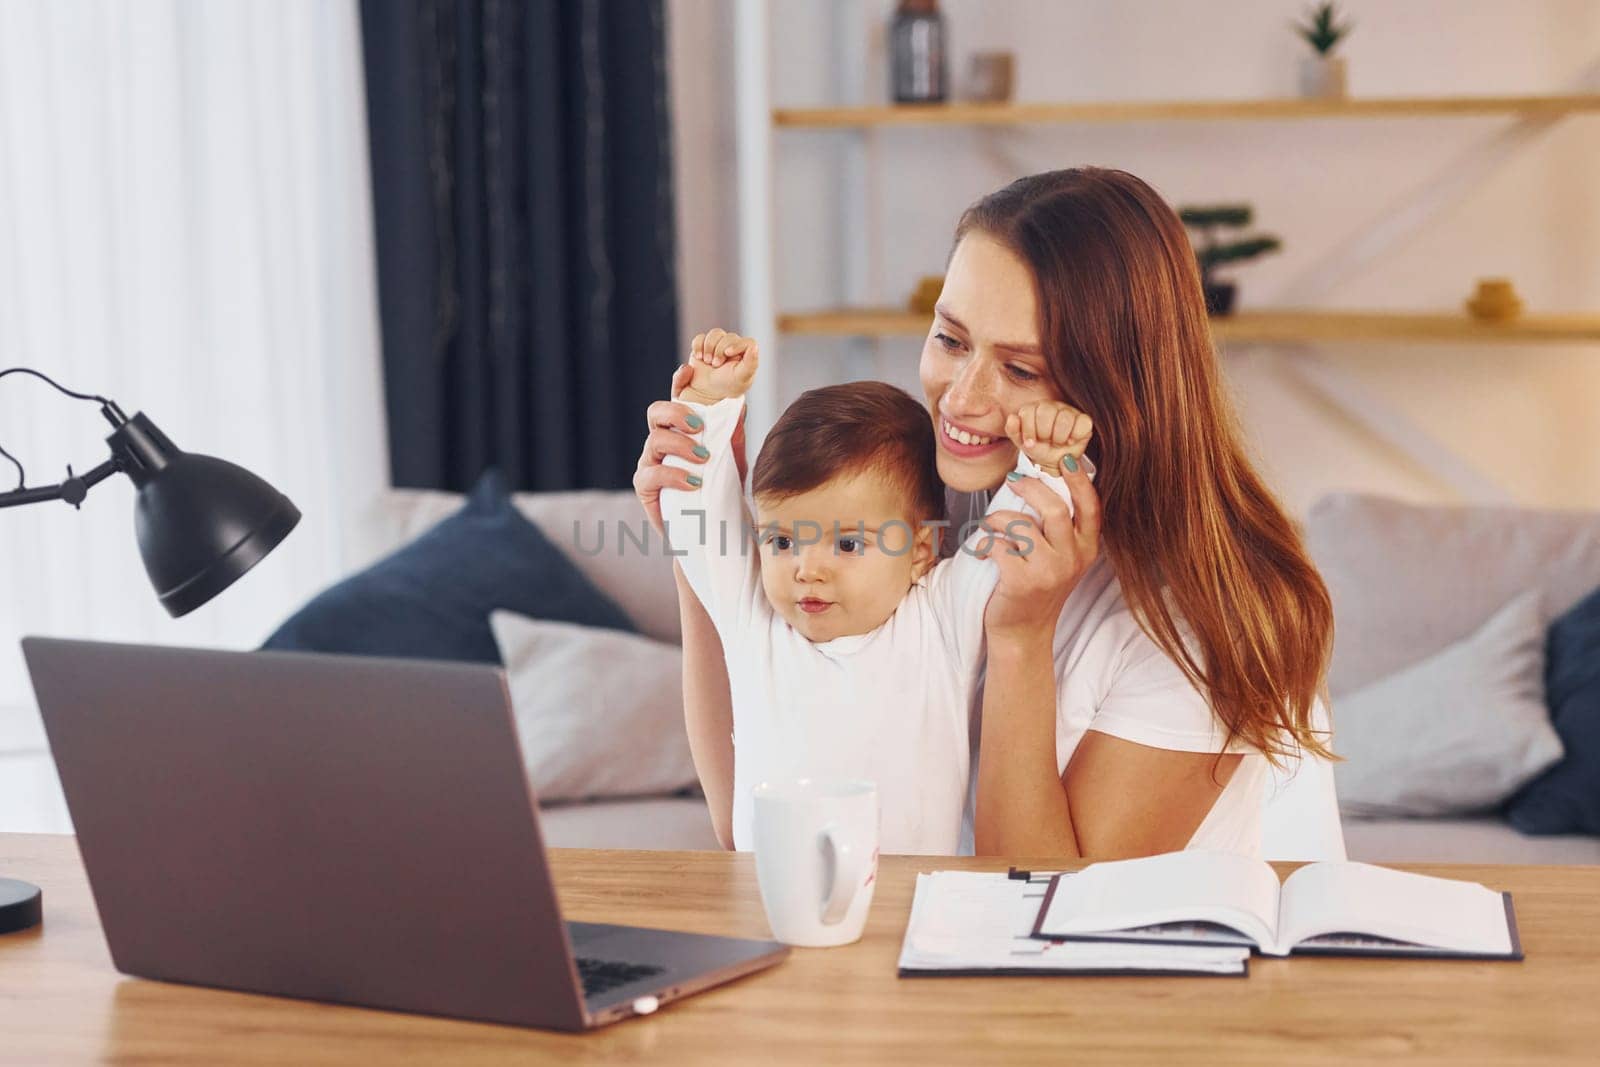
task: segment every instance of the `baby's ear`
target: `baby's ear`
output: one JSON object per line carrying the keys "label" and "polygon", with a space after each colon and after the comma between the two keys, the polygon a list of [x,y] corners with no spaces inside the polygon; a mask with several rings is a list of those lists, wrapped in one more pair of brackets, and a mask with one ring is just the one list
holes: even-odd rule
{"label": "baby's ear", "polygon": [[938,542],[939,528],[923,522],[917,526],[912,547],[913,581],[917,581],[924,577],[938,560]]}

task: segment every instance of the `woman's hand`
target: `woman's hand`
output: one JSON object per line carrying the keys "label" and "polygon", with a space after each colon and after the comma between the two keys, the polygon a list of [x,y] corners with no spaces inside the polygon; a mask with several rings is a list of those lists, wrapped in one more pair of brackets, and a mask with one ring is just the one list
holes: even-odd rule
{"label": "woman's hand", "polygon": [[[709,457],[694,452],[698,445],[695,438],[704,427],[686,404],[677,402],[677,398],[692,379],[694,368],[685,363],[674,372],[671,387],[672,399],[654,402],[647,411],[649,432],[639,459],[633,481],[635,493],[658,534],[664,528],[658,499],[663,488],[690,489],[689,472],[662,463],[666,455],[676,455],[700,465]],[[744,415],[741,411],[739,422],[731,441],[741,482],[746,474]]]}
{"label": "woman's hand", "polygon": [[1049,637],[1068,597],[1099,554],[1101,507],[1098,493],[1081,463],[1076,471],[1064,466],[1061,473],[1072,499],[1072,511],[1058,494],[1034,478],[1011,475],[1010,487],[1040,514],[1038,521],[1020,510],[996,510],[987,515],[982,524],[994,536],[981,554],[993,559],[999,568],[999,581],[985,611],[985,631],[991,643],[1013,637]]}

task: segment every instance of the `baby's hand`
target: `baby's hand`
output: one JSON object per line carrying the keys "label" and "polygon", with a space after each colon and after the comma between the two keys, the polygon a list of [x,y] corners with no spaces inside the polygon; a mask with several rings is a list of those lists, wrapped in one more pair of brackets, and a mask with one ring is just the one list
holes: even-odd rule
{"label": "baby's hand", "polygon": [[1005,425],[1006,433],[1013,443],[1044,471],[1050,474],[1064,474],[1061,463],[1064,456],[1071,455],[1076,459],[1082,456],[1093,431],[1092,420],[1088,415],[1064,403],[1053,401],[1036,401],[1023,405],[1017,413],[1008,416]]}
{"label": "baby's hand", "polygon": [[679,399],[707,404],[711,404],[723,399],[742,395],[751,386],[759,361],[759,347],[753,339],[718,329],[694,337],[688,364],[693,370],[692,379],[679,395]]}

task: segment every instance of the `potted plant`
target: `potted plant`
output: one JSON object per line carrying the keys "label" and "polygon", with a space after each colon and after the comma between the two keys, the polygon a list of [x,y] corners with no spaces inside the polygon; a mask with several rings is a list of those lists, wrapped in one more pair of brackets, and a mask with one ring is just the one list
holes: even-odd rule
{"label": "potted plant", "polygon": [[1275,236],[1265,234],[1220,242],[1215,232],[1220,228],[1239,229],[1250,225],[1253,215],[1252,207],[1244,204],[1180,207],[1179,215],[1185,225],[1200,232],[1201,239],[1196,248],[1196,256],[1200,271],[1207,310],[1214,315],[1226,315],[1232,312],[1237,288],[1235,282],[1216,279],[1215,271],[1224,265],[1244,262],[1266,253],[1281,250],[1281,241]]}
{"label": "potted plant", "polygon": [[1303,95],[1314,98],[1342,99],[1347,94],[1347,71],[1344,57],[1332,55],[1335,48],[1353,30],[1353,23],[1339,20],[1333,0],[1328,0],[1307,11],[1307,21],[1296,25],[1294,30],[1314,49],[1314,55],[1305,58],[1302,68],[1301,84]]}

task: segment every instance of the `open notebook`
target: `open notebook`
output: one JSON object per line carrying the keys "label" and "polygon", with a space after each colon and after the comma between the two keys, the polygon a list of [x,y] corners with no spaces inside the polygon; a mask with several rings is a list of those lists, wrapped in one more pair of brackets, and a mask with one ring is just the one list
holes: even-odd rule
{"label": "open notebook", "polygon": [[1139,944],[1075,941],[1040,941],[1030,934],[1052,878],[1044,874],[941,871],[919,874],[898,968],[899,977],[982,975],[1079,975],[1142,974],[1247,976],[1249,949],[1235,945]]}
{"label": "open notebook", "polygon": [[1072,876],[1054,880],[1034,926],[1034,937],[1048,939],[1251,945],[1265,955],[1311,954],[1523,959],[1510,897],[1475,883],[1430,877],[1354,862],[1326,862],[1304,865],[1280,884],[1275,870],[1263,861],[1229,853],[1194,850],[1123,861],[1095,863]]}

